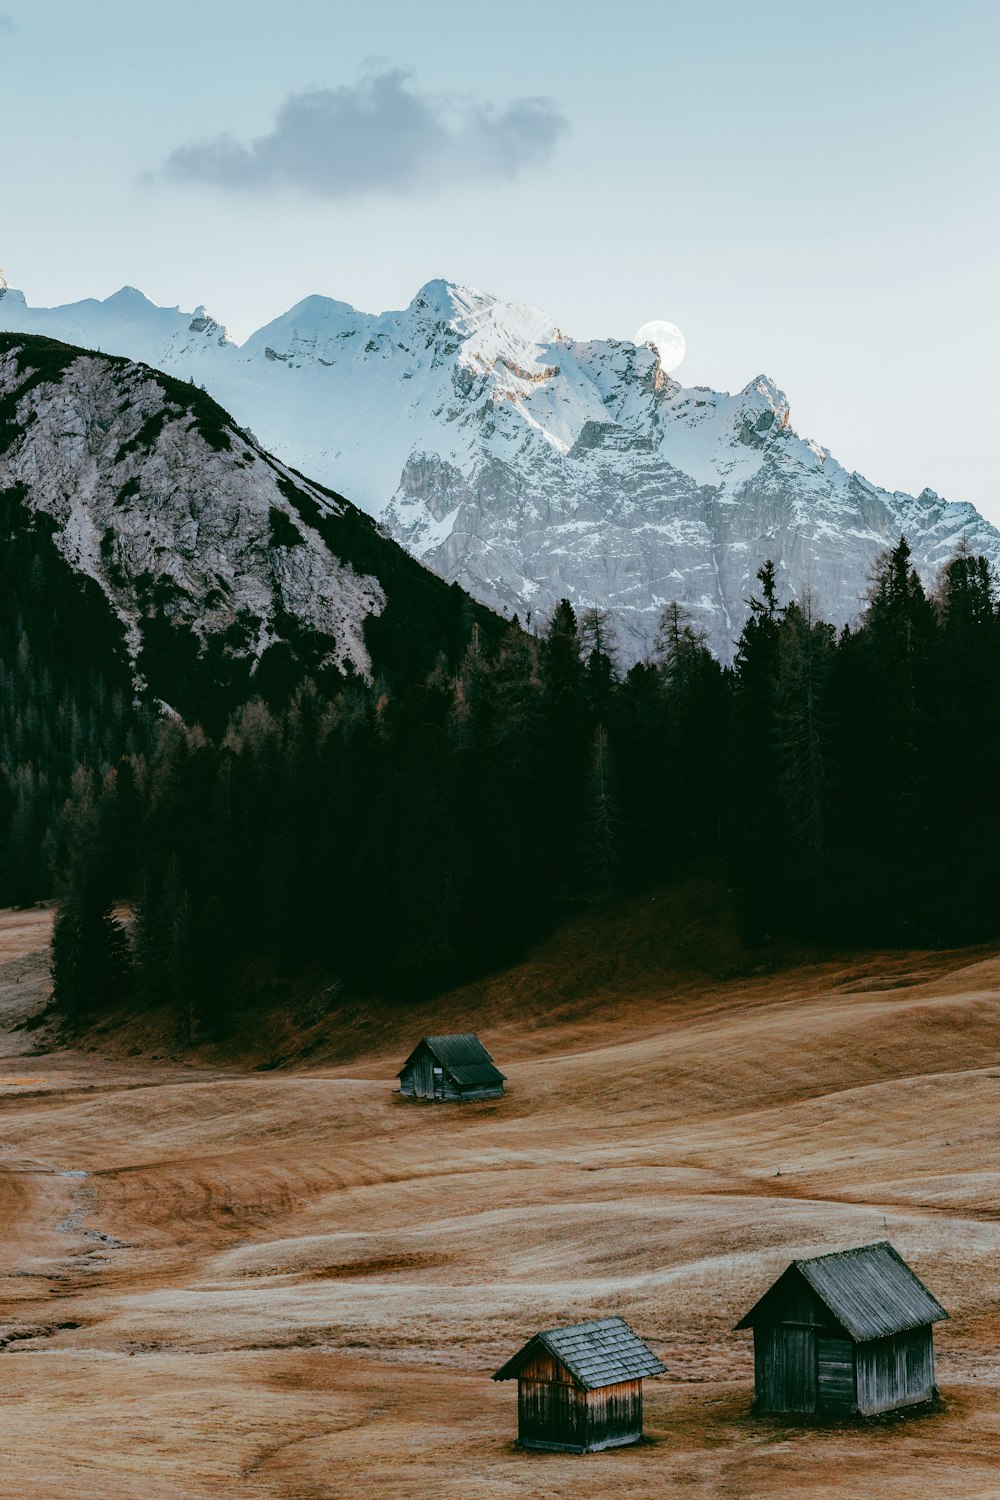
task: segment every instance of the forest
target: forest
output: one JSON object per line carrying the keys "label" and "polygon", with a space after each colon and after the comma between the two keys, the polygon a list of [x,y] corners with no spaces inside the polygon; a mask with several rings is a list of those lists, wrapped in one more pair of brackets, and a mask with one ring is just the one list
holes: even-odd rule
{"label": "forest", "polygon": [[771,562],[762,567],[732,668],[721,667],[680,605],[665,610],[652,658],[622,673],[609,617],[562,604],[537,636],[514,622],[488,636],[470,613],[465,641],[418,680],[349,680],[332,696],[303,679],[278,700],[250,699],[213,730],[132,703],[122,674],[95,675],[88,662],[60,653],[61,672],[33,657],[31,566],[19,569],[20,606],[0,635],[0,830],[4,902],[59,897],[54,946],[55,1003],[73,1024],[121,1002],[172,1007],[181,1039],[224,1034],[241,1011],[250,974],[321,972],[335,989],[408,998],[461,981],[510,959],[575,908],[708,871],[721,873],[734,891],[746,941],[762,945],[779,932],[827,943],[943,945],[986,939],[1000,930],[1000,765],[996,752],[1000,695],[1000,597],[987,560],[964,552],[948,563],[930,595],[922,588],[904,539],[877,561],[859,626],[839,632],[817,615],[808,596],[782,603]]}

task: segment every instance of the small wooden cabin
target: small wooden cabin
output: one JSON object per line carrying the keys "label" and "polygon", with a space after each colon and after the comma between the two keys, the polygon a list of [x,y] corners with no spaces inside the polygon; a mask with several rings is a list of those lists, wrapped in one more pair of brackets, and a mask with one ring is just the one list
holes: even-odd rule
{"label": "small wooden cabin", "polygon": [[400,1081],[399,1093],[406,1096],[430,1099],[453,1100],[482,1099],[503,1096],[505,1077],[497,1068],[490,1054],[474,1033],[424,1037],[408,1058],[398,1076]]}
{"label": "small wooden cabin", "polygon": [[755,1410],[769,1413],[874,1414],[931,1401],[936,1393],[932,1324],[949,1316],[887,1241],[792,1263],[736,1327],[753,1329],[755,1357]]}
{"label": "small wooden cabin", "polygon": [[518,1442],[526,1448],[584,1453],[639,1442],[643,1431],[642,1379],[664,1373],[664,1367],[621,1317],[611,1317],[535,1334],[492,1378],[499,1381],[518,1379]]}

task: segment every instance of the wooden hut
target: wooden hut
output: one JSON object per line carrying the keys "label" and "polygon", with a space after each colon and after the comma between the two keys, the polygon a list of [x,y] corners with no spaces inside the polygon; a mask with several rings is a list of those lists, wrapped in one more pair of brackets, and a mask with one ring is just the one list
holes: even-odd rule
{"label": "wooden hut", "polygon": [[505,1076],[497,1068],[490,1054],[474,1033],[424,1037],[407,1059],[398,1076],[400,1081],[399,1093],[411,1097],[447,1100],[462,1100],[491,1098],[503,1095]]}
{"label": "wooden hut", "polygon": [[753,1329],[755,1356],[755,1411],[776,1413],[874,1414],[930,1401],[936,1395],[932,1324],[949,1316],[887,1241],[793,1262],[736,1327]]}
{"label": "wooden hut", "polygon": [[523,1447],[583,1453],[635,1443],[643,1437],[642,1379],[663,1373],[664,1367],[621,1317],[611,1317],[538,1333],[492,1377],[496,1380],[518,1379],[518,1441]]}

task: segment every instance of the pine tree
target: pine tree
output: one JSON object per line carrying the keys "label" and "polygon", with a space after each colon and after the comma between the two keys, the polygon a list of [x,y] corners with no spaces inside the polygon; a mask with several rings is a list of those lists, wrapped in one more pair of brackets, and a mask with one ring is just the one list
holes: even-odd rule
{"label": "pine tree", "polygon": [[107,846],[102,836],[102,810],[95,795],[92,777],[81,768],[74,777],[64,813],[67,877],[53,936],[53,999],[68,1020],[76,1022],[86,1013],[114,1004],[121,998],[130,974],[130,960],[124,931],[114,912],[115,893]]}
{"label": "pine tree", "polygon": [[775,688],[775,741],[779,772],[779,787],[784,810],[784,827],[792,852],[803,856],[816,867],[821,863],[827,850],[830,803],[832,713],[830,687],[836,648],[834,627],[815,618],[811,595],[806,591],[801,605],[792,601],[785,609],[779,632],[778,667]]}
{"label": "pine tree", "polygon": [[774,927],[780,892],[780,872],[776,857],[781,806],[776,745],[776,709],[780,628],[783,611],[778,604],[774,563],[768,560],[756,574],[762,590],[747,601],[750,613],[740,637],[735,660],[735,682],[730,759],[735,771],[729,805],[738,877],[744,885],[747,932],[756,937]]}
{"label": "pine tree", "polygon": [[729,707],[729,686],[716,659],[707,647],[705,634],[684,607],[674,601],[665,608],[659,623],[651,656],[662,683],[663,781],[670,786],[669,828],[677,851],[692,859],[719,847],[721,839],[724,778],[722,767]]}
{"label": "pine tree", "polygon": [[935,634],[935,613],[911,564],[911,552],[904,536],[897,545],[876,560],[861,636],[866,658],[870,716],[873,793],[888,820],[888,830],[901,858],[918,844],[927,806],[932,651]]}
{"label": "pine tree", "polygon": [[593,894],[603,897],[610,895],[616,883],[619,857],[619,813],[615,794],[611,755],[607,732],[603,724],[598,724],[593,735],[587,803],[587,858]]}
{"label": "pine tree", "polygon": [[85,1015],[118,998],[127,970],[127,959],[123,933],[109,912],[88,898],[89,892],[70,889],[60,903],[53,932],[52,953],[53,1000],[63,1017],[71,1024],[78,1023]]}
{"label": "pine tree", "polygon": [[961,937],[973,940],[990,934],[1000,903],[1000,765],[996,749],[1000,736],[1000,613],[997,583],[988,560],[963,547],[943,570],[935,600],[940,623],[932,688],[933,718],[929,757],[935,772],[961,787],[962,805],[956,809],[953,797],[934,796],[926,812],[933,839],[941,850],[941,904],[947,906],[953,928]]}
{"label": "pine tree", "polygon": [[585,785],[591,734],[591,719],[576,616],[568,600],[558,603],[540,649],[542,688],[542,733],[539,768],[545,811],[544,837],[540,850],[540,874],[542,882],[565,897],[574,892],[578,882],[578,857],[583,825]]}
{"label": "pine tree", "polygon": [[605,609],[589,608],[580,616],[578,632],[580,655],[585,666],[586,688],[592,714],[598,722],[609,717],[615,688],[618,681],[618,633],[612,613]]}

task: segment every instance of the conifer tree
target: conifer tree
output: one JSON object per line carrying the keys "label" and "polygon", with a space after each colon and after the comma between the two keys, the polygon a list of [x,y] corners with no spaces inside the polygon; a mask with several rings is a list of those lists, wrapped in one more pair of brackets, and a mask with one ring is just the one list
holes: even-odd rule
{"label": "conifer tree", "polygon": [[558,603],[539,650],[542,681],[542,740],[540,748],[539,769],[546,812],[544,835],[539,852],[541,880],[566,898],[577,886],[578,858],[584,818],[584,792],[590,737],[590,714],[576,616],[568,600]]}
{"label": "conifer tree", "polygon": [[811,595],[806,590],[801,604],[792,601],[785,609],[779,632],[778,667],[775,688],[775,739],[785,831],[793,854],[804,855],[812,865],[820,865],[827,850],[830,800],[832,712],[830,686],[836,647],[833,627],[815,617]]}
{"label": "conifer tree", "polygon": [[775,844],[780,822],[780,802],[776,748],[776,699],[779,664],[779,635],[783,611],[778,602],[774,562],[769,560],[757,571],[760,593],[747,600],[750,613],[739,640],[735,661],[735,685],[731,739],[731,761],[736,770],[730,798],[730,817],[735,836],[736,867],[745,892],[748,932],[757,936],[773,927],[780,883]]}
{"label": "conifer tree", "polygon": [[[1000,737],[1000,616],[997,583],[988,560],[963,547],[943,570],[935,600],[940,624],[932,689],[932,736],[929,751],[933,774],[962,789],[962,804],[957,808],[952,797],[932,796],[927,812],[942,871],[941,901],[948,906],[951,924],[967,938],[978,938],[990,932],[994,913],[1000,909],[1000,759],[996,753]],[[984,858],[984,851],[995,851],[992,858]]]}
{"label": "conifer tree", "polygon": [[68,864],[66,886],[53,935],[53,999],[67,1019],[76,1022],[87,1012],[112,1004],[120,999],[129,974],[129,957],[124,932],[114,913],[114,872],[109,863],[107,843],[102,836],[102,817],[90,775],[81,768],[74,776],[64,814],[66,858]]}
{"label": "conifer tree", "polygon": [[603,723],[595,727],[592,743],[587,805],[587,860],[591,877],[591,890],[596,896],[605,897],[611,894],[616,882],[619,858],[619,818],[608,735]]}
{"label": "conifer tree", "polygon": [[618,634],[613,615],[606,609],[589,608],[580,615],[578,632],[581,658],[585,666],[586,688],[592,715],[598,721],[604,720],[610,715],[615,686],[618,680]]}
{"label": "conifer tree", "polygon": [[870,768],[875,801],[882,807],[889,833],[902,859],[918,843],[927,807],[928,753],[931,722],[929,701],[935,616],[912,563],[909,545],[903,535],[896,547],[882,554],[876,561],[861,637],[864,653],[872,735]]}

